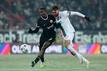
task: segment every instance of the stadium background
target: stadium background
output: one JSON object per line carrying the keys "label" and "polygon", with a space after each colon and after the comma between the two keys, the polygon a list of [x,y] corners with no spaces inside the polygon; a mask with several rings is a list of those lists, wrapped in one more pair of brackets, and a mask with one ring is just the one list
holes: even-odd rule
{"label": "stadium background", "polygon": [[[106,8],[107,4],[107,0],[68,0],[29,0],[0,0],[0,54],[11,54],[22,53],[20,49],[21,46],[25,44],[27,44],[27,48],[28,46],[32,49],[28,49],[28,53],[36,53],[38,52],[38,48],[37,45],[39,41],[40,33],[42,32],[40,32],[37,34],[32,35],[27,33],[29,26],[35,27],[36,21],[38,17],[37,9],[41,7],[46,7],[50,12],[50,8],[54,5],[57,5],[62,8],[60,9],[63,10],[72,10],[81,12],[90,17],[92,21],[89,23],[84,20],[81,18],[76,16],[70,17],[71,21],[77,32],[75,33],[74,44],[74,48],[78,51],[82,53],[94,54],[107,53],[107,30],[107,10]],[[63,46],[63,41],[60,36],[59,34],[57,37],[56,44],[50,48],[47,52],[52,53],[65,53],[69,54],[69,53],[65,48],[61,48],[65,46]],[[34,51],[33,49],[34,47]]]}
{"label": "stadium background", "polygon": [[[107,4],[107,0],[0,0],[0,71],[107,71],[107,24],[107,8],[106,10]],[[49,53],[45,55],[46,61],[46,65],[48,65],[44,68],[40,68],[39,63],[33,68],[31,68],[31,61],[36,57],[36,53],[39,53],[38,48],[37,44],[38,44],[41,31],[37,34],[29,34],[27,33],[29,26],[35,27],[38,16],[38,14],[37,9],[41,7],[46,7],[50,12],[50,8],[54,5],[58,5],[61,9],[62,10],[69,10],[78,11],[90,17],[91,21],[92,22],[88,22],[79,17],[75,16],[71,17],[70,18],[71,21],[76,30],[75,37],[73,41],[74,48],[88,58],[88,60],[91,62],[88,70],[86,67],[86,64],[79,64],[77,59],[70,55],[70,54],[66,49],[63,44],[63,41],[59,34],[57,36],[56,41],[51,47],[47,49],[46,53]],[[22,47],[26,47],[27,49],[27,51],[26,52],[22,52],[20,48]]]}
{"label": "stadium background", "polygon": [[[22,53],[19,48],[25,44],[26,44],[32,49],[28,49],[28,53],[37,53],[38,51],[37,45],[39,41],[40,33],[42,32],[40,32],[37,34],[32,35],[27,33],[29,26],[35,27],[38,16],[37,9],[41,7],[46,7],[50,12],[50,8],[54,5],[59,5],[57,6],[61,7],[61,10],[71,10],[78,11],[85,14],[91,18],[91,22],[89,23],[84,20],[81,18],[76,16],[70,17],[71,21],[77,32],[75,33],[74,44],[74,48],[78,51],[82,53],[94,54],[107,53],[107,30],[107,11],[106,7],[107,5],[107,1],[105,0],[80,0],[82,1],[78,0],[42,0],[0,0],[0,54],[11,54]],[[59,35],[58,35],[56,40],[56,44],[53,45],[48,51],[51,53],[65,53],[69,54],[69,53],[65,48],[61,48],[65,46],[63,46],[63,41]],[[36,50],[32,51],[34,47],[34,49]]]}

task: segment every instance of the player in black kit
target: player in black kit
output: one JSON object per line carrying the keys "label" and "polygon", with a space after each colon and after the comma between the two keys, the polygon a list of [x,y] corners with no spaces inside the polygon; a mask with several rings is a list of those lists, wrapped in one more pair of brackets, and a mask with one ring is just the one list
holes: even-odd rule
{"label": "player in black kit", "polygon": [[50,15],[47,14],[47,10],[45,8],[41,8],[39,9],[40,17],[37,22],[37,25],[35,30],[30,29],[32,28],[29,29],[29,33],[37,33],[39,31],[40,27],[43,31],[40,38],[39,47],[40,52],[39,53],[36,59],[32,61],[32,65],[30,66],[34,67],[36,63],[37,63],[40,59],[43,64],[44,62],[44,55],[46,48],[47,48],[55,41],[56,35],[55,28],[60,28],[63,32],[63,29],[59,23],[57,23],[56,25],[54,16]]}

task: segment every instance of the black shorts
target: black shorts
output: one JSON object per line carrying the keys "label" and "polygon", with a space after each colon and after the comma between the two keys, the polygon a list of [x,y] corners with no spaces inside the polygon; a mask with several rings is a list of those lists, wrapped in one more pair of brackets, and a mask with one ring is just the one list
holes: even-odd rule
{"label": "black shorts", "polygon": [[44,34],[41,34],[39,45],[40,50],[41,49],[43,45],[46,41],[50,41],[51,44],[55,41],[56,35],[55,31],[54,33],[46,34],[42,33]]}

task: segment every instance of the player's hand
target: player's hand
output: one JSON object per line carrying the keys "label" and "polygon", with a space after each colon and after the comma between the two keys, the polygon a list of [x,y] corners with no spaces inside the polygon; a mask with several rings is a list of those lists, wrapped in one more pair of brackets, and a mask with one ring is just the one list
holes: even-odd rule
{"label": "player's hand", "polygon": [[39,30],[39,28],[34,29],[36,28],[29,28],[28,33],[29,33],[33,34],[38,32]]}
{"label": "player's hand", "polygon": [[29,27],[28,33],[32,33],[32,29],[30,28]]}
{"label": "player's hand", "polygon": [[90,18],[86,16],[85,15],[85,19],[89,22],[91,22]]}

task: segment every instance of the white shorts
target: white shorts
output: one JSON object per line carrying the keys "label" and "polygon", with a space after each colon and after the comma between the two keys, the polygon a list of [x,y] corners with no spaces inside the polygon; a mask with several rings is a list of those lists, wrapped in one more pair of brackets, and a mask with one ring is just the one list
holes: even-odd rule
{"label": "white shorts", "polygon": [[70,34],[67,34],[64,38],[64,40],[70,40],[70,42],[72,42],[74,37],[74,32]]}

